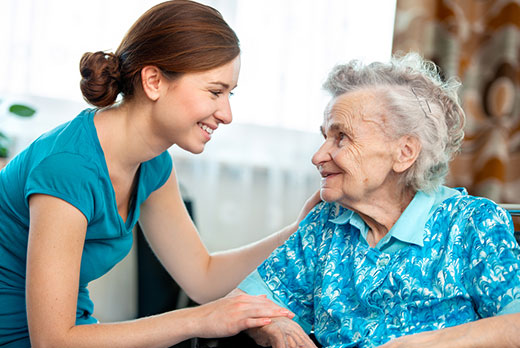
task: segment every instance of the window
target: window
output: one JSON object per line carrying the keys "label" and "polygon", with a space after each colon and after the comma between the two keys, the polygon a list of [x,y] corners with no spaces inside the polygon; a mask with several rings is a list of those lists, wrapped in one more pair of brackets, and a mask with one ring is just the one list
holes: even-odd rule
{"label": "window", "polygon": [[[395,0],[203,0],[202,2],[218,9],[240,37],[242,50],[242,69],[238,87],[232,101],[235,122],[316,131],[320,123],[323,109],[328,99],[320,87],[332,65],[356,58],[367,61],[388,59],[391,53],[395,7]],[[0,93],[28,94],[81,101],[78,66],[80,57],[84,52],[101,50],[114,51],[128,28],[142,13],[159,1],[143,0],[99,0],[79,1],[57,0],[3,0],[0,5]]]}

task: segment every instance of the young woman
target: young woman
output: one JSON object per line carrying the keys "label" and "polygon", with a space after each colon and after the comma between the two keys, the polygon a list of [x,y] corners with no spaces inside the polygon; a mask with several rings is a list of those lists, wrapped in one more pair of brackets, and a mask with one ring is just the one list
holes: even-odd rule
{"label": "young woman", "polygon": [[[232,289],[296,229],[297,222],[265,239],[242,248],[210,255],[202,243],[181,199],[168,148],[174,144],[192,153],[200,153],[220,125],[230,123],[232,118],[228,97],[237,84],[240,67],[239,40],[217,10],[188,0],[173,0],[157,5],[145,13],[130,29],[115,53],[86,53],[80,61],[81,89],[86,100],[97,108],[85,110],[72,120],[43,135],[10,162],[0,173],[0,344],[9,347],[164,347],[192,337],[210,337],[232,335],[244,329],[268,324],[273,317],[294,315],[263,297],[245,295],[217,300]],[[92,317],[93,305],[88,296],[87,284],[104,274],[127,254],[132,244],[132,229],[138,219],[151,246],[165,267],[192,299],[205,305],[122,323],[100,324]],[[315,194],[305,205],[300,220],[319,198]],[[117,96],[122,94],[122,102],[115,103]]]}

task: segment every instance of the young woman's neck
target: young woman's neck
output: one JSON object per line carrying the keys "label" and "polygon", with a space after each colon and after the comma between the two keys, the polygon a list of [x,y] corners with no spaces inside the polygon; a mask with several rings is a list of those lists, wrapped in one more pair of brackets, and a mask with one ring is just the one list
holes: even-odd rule
{"label": "young woman's neck", "polygon": [[135,100],[129,101],[124,101],[108,108],[103,109],[98,112],[94,119],[98,136],[106,158],[107,162],[118,167],[118,170],[129,171],[135,171],[141,163],[147,161],[161,153],[164,149],[153,143],[153,137],[149,134],[148,121],[150,117],[150,112],[145,103],[139,103]]}

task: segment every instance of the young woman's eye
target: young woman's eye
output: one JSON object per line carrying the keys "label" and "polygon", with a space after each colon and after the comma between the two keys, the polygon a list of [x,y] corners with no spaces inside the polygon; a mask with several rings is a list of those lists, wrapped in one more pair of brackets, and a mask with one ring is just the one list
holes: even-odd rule
{"label": "young woman's eye", "polygon": [[219,97],[222,93],[221,91],[210,91],[214,96]]}

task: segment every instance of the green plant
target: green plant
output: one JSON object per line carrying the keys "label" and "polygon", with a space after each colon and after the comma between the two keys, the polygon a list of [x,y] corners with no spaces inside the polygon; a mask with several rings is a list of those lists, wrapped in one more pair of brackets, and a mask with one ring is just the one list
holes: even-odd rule
{"label": "green plant", "polygon": [[8,156],[8,150],[10,142],[10,140],[4,133],[0,132],[0,158],[4,158]]}
{"label": "green plant", "polygon": [[[29,117],[33,116],[36,112],[36,110],[26,105],[18,104],[11,104],[8,109],[9,113],[21,117]],[[4,134],[0,129],[0,158],[5,158],[9,156],[9,148],[11,144],[11,141],[8,135]],[[3,102],[0,100],[0,104]]]}
{"label": "green plant", "polygon": [[12,104],[9,108],[9,112],[18,116],[23,117],[29,117],[33,116],[36,112],[36,110],[28,106],[20,104]]}

